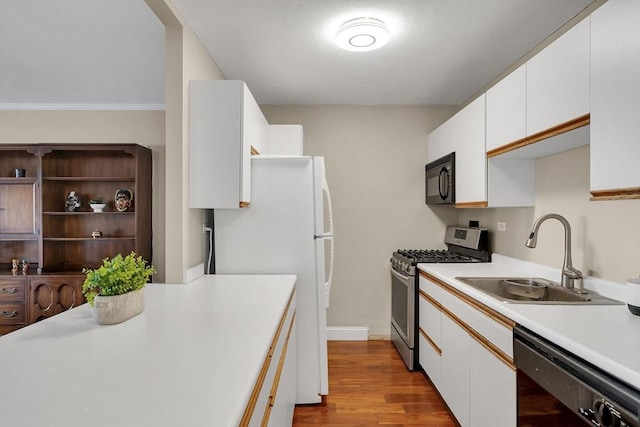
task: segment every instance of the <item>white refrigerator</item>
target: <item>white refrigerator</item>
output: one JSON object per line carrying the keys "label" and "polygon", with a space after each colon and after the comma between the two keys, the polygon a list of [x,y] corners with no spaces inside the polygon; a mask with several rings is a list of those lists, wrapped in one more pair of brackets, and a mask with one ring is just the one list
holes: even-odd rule
{"label": "white refrigerator", "polygon": [[326,312],[329,302],[333,265],[333,226],[330,195],[327,184],[323,157],[295,156],[253,156],[251,162],[252,172],[251,176],[252,200],[249,208],[229,210],[214,210],[215,274],[295,274],[297,278],[296,290],[297,354],[297,404],[319,403],[328,392]]}

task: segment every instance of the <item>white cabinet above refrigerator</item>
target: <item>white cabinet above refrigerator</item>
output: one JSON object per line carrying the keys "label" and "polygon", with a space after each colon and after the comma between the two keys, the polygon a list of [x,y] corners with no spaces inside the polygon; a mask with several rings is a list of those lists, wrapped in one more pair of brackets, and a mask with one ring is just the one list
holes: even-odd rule
{"label": "white cabinet above refrigerator", "polygon": [[244,82],[227,80],[195,80],[190,82],[190,123],[189,208],[233,208],[248,207],[251,201],[251,156],[252,146],[257,151],[268,152],[269,136],[269,126],[258,105]]}

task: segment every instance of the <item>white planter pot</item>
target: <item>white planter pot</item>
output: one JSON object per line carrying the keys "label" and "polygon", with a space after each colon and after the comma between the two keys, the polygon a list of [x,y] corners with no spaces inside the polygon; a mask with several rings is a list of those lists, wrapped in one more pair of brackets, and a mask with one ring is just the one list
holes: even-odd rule
{"label": "white planter pot", "polygon": [[144,308],[144,288],[123,294],[114,296],[96,296],[94,302],[94,312],[97,323],[104,325],[109,325],[123,322],[141,313]]}

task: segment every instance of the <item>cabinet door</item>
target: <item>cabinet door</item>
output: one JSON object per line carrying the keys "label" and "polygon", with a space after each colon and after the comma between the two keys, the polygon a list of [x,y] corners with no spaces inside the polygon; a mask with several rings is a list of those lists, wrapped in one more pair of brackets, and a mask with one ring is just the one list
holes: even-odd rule
{"label": "cabinet door", "polygon": [[488,426],[499,427],[514,427],[517,423],[517,406],[516,397],[517,393],[516,382],[516,371],[504,363],[475,340],[469,340],[469,358],[473,362],[470,370],[469,387],[470,394],[469,423],[470,427],[484,427]]}
{"label": "cabinet door", "polygon": [[526,134],[526,64],[518,68],[486,92],[486,152],[524,138]]}
{"label": "cabinet door", "polygon": [[455,134],[456,170],[456,205],[472,205],[477,207],[486,206],[487,196],[487,167],[485,137],[485,95],[483,94],[462,110],[454,117]]}
{"label": "cabinet door", "polygon": [[610,0],[591,14],[592,33],[591,52],[591,106],[590,187],[592,191],[632,189],[636,197],[640,195],[640,1],[630,1]]}
{"label": "cabinet door", "polygon": [[454,151],[455,151],[454,143],[455,139],[454,134],[454,125],[451,118],[430,133],[428,137],[427,148],[427,164],[442,157]]}
{"label": "cabinet door", "polygon": [[527,136],[532,135],[589,113],[590,109],[589,82],[590,29],[589,18],[587,17],[527,62],[527,92]]}
{"label": "cabinet door", "polygon": [[82,284],[84,280],[84,276],[34,276],[28,278],[29,296],[29,324],[34,323],[65,311],[82,304],[86,301],[82,293]]}
{"label": "cabinet door", "polygon": [[442,318],[442,353],[441,392],[442,396],[460,424],[464,427],[469,426],[469,401],[470,397],[469,386],[470,358],[469,360],[469,343],[471,339],[465,330],[460,327],[449,317],[445,315]]}
{"label": "cabinet door", "polygon": [[242,81],[213,80],[211,81],[190,81],[190,157],[189,206],[195,208],[236,208],[248,205],[250,201],[251,164],[251,147],[267,152],[269,135],[268,124],[251,93]]}
{"label": "cabinet door", "polygon": [[421,295],[419,301],[419,362],[423,369],[437,389],[442,388],[441,375],[441,355],[442,351],[441,328],[441,313],[439,309]]}

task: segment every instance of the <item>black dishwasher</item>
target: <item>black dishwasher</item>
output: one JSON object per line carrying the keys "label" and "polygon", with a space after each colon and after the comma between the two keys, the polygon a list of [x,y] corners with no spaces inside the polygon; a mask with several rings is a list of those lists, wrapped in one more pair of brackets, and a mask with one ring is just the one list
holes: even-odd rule
{"label": "black dishwasher", "polygon": [[518,370],[517,376],[518,398],[518,427],[552,427],[556,426],[569,427],[582,427],[586,425],[606,427],[640,427],[640,390],[611,376],[600,369],[523,327],[518,324],[514,329],[514,360]]}

